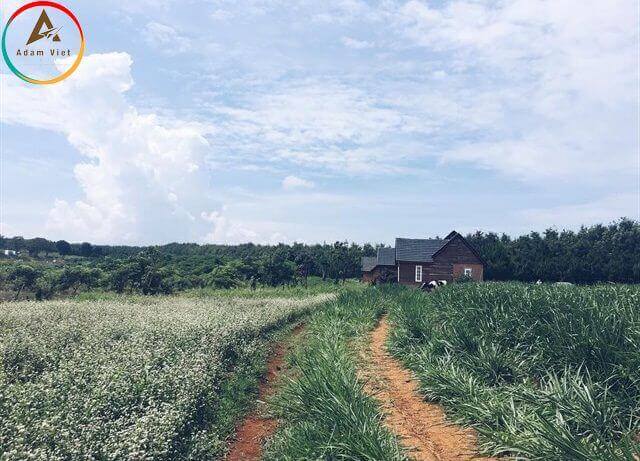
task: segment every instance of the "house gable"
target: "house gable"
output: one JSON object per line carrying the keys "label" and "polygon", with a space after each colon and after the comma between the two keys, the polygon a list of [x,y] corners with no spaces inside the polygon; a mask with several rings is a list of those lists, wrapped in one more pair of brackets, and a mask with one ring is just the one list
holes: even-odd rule
{"label": "house gable", "polygon": [[452,281],[464,275],[466,269],[470,269],[472,278],[479,281],[483,280],[484,274],[484,261],[462,236],[458,234],[449,240],[449,243],[433,256],[434,262],[430,269],[430,274],[433,280],[443,280]]}
{"label": "house gable", "polygon": [[453,239],[433,256],[434,263],[444,262],[459,263],[483,264],[483,261],[462,237],[457,237]]}
{"label": "house gable", "polygon": [[447,244],[442,247],[441,249],[434,253],[433,257],[434,259],[440,254],[444,252],[449,245],[453,244],[457,246],[461,242],[467,249],[476,259],[479,264],[486,265],[485,261],[480,255],[474,247],[460,234],[453,230],[446,238]]}

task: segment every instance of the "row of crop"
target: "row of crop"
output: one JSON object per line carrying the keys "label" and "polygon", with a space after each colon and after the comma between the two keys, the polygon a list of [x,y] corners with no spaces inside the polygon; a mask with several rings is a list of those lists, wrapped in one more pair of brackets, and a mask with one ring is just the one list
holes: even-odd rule
{"label": "row of crop", "polygon": [[426,398],[444,403],[452,415],[478,428],[485,452],[520,456],[528,459],[561,460],[632,460],[640,430],[640,288],[625,286],[569,287],[495,283],[448,287],[428,296],[417,291],[397,290],[391,308],[391,319],[395,326],[391,348],[419,377]]}
{"label": "row of crop", "polygon": [[358,379],[356,371],[357,359],[353,345],[355,339],[372,329],[384,310],[384,298],[374,288],[364,291],[343,293],[338,299],[313,316],[308,326],[304,342],[292,359],[295,372],[272,403],[272,409],[284,422],[267,447],[265,459],[274,461],[306,459],[400,461],[406,459],[396,439],[383,425],[381,413],[374,399],[365,393],[363,383]]}
{"label": "row of crop", "polygon": [[1,306],[0,329],[0,443],[2,460],[43,459],[51,460],[124,459],[198,459],[223,453],[230,423],[219,424],[225,416],[219,409],[225,399],[224,390],[229,380],[248,366],[255,366],[255,358],[264,354],[263,335],[305,314],[327,300],[326,295],[302,300],[233,300],[164,298],[135,303],[119,302],[73,303],[69,302],[31,303],[13,303]]}

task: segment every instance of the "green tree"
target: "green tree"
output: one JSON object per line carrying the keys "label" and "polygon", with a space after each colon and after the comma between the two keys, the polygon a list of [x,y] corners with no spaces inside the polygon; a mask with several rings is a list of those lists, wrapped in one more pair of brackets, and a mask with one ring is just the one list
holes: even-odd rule
{"label": "green tree", "polygon": [[55,245],[57,250],[60,255],[65,256],[72,254],[72,248],[70,244],[66,241],[64,240],[59,240],[61,241],[57,241]]}
{"label": "green tree", "polygon": [[96,286],[101,274],[100,269],[91,269],[75,266],[77,267],[71,267],[65,268],[59,277],[59,285],[62,290],[72,290],[72,295],[76,295],[80,287],[84,286],[88,288],[92,288]]}
{"label": "green tree", "polygon": [[226,289],[238,286],[241,280],[240,272],[238,269],[239,265],[232,262],[221,266],[215,267],[210,273],[205,276],[205,282],[207,286],[218,288],[224,288]]}
{"label": "green tree", "polygon": [[29,265],[19,264],[12,268],[9,272],[7,278],[16,292],[14,300],[18,300],[21,294],[25,290],[34,290],[37,279],[41,275],[41,271]]}
{"label": "green tree", "polygon": [[42,274],[36,281],[34,287],[35,299],[39,301],[51,299],[55,294],[57,290],[58,284],[58,274],[53,271],[49,271]]}
{"label": "green tree", "polygon": [[274,286],[290,284],[295,280],[296,264],[287,260],[282,253],[276,253],[266,258],[261,262],[260,279],[265,285]]}
{"label": "green tree", "polygon": [[145,295],[165,294],[169,294],[173,292],[176,274],[175,270],[167,268],[161,266],[161,253],[155,248],[150,248],[144,252],[128,259],[114,268],[109,277],[109,287],[119,293],[126,291],[139,292]]}
{"label": "green tree", "polygon": [[85,242],[81,244],[80,249],[80,256],[87,257],[91,257],[93,254],[93,246],[89,243]]}
{"label": "green tree", "polygon": [[329,277],[336,281],[340,280],[344,280],[347,278],[350,271],[350,263],[349,259],[350,257],[348,244],[344,242],[336,242],[331,248],[329,252]]}
{"label": "green tree", "polygon": [[311,274],[315,263],[309,251],[302,249],[297,255],[295,259],[296,269],[297,274],[303,281],[304,286],[306,287],[309,275]]}
{"label": "green tree", "polygon": [[25,246],[31,257],[38,257],[41,252],[47,254],[52,251],[54,248],[51,242],[43,238],[36,238],[25,241]]}

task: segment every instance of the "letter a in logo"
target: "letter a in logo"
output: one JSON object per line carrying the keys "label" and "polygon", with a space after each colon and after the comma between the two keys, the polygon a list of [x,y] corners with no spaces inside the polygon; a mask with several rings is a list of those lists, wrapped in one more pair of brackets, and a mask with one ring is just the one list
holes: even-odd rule
{"label": "letter a in logo", "polygon": [[26,44],[26,46],[41,39],[46,38],[50,39],[54,42],[60,42],[61,40],[58,34],[61,28],[55,28],[45,10],[43,9],[41,14]]}

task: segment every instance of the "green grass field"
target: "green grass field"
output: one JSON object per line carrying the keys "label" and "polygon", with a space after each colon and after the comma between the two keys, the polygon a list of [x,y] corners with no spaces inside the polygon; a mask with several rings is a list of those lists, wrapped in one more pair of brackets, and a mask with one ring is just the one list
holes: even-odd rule
{"label": "green grass field", "polygon": [[305,288],[192,292],[179,296],[150,297],[85,294],[72,301],[2,303],[0,311],[0,460],[118,460],[221,459],[238,422],[255,403],[257,387],[273,343],[286,336],[292,325],[301,320],[308,325],[291,357],[291,372],[282,378],[268,408],[280,421],[279,430],[269,439],[263,456],[269,460],[326,459],[407,460],[407,451],[386,426],[377,401],[367,393],[358,373],[360,346],[383,314],[390,313],[391,333],[387,347],[418,377],[424,399],[442,403],[452,420],[477,428],[484,453],[536,460],[634,460],[640,433],[640,287],[627,286],[562,287],[502,283],[456,284],[430,294],[397,287],[373,288],[353,283],[337,285],[318,284]]}
{"label": "green grass field", "polygon": [[384,313],[385,299],[377,290],[371,289],[363,292],[348,291],[313,315],[309,324],[306,339],[292,360],[296,371],[293,379],[289,379],[272,404],[274,410],[283,420],[283,425],[268,447],[266,460],[356,460],[401,461],[406,459],[397,440],[383,425],[380,411],[374,399],[365,394],[363,383],[357,378],[357,348],[353,343],[374,327],[378,319]]}
{"label": "green grass field", "polygon": [[429,295],[409,290],[397,290],[391,312],[395,328],[391,349],[420,377],[423,393],[429,399],[443,403],[454,418],[476,427],[481,434],[485,451],[494,454],[516,454],[528,459],[551,460],[633,460],[633,452],[637,453],[640,430],[640,287],[621,286],[570,287],[488,283],[452,286]]}

